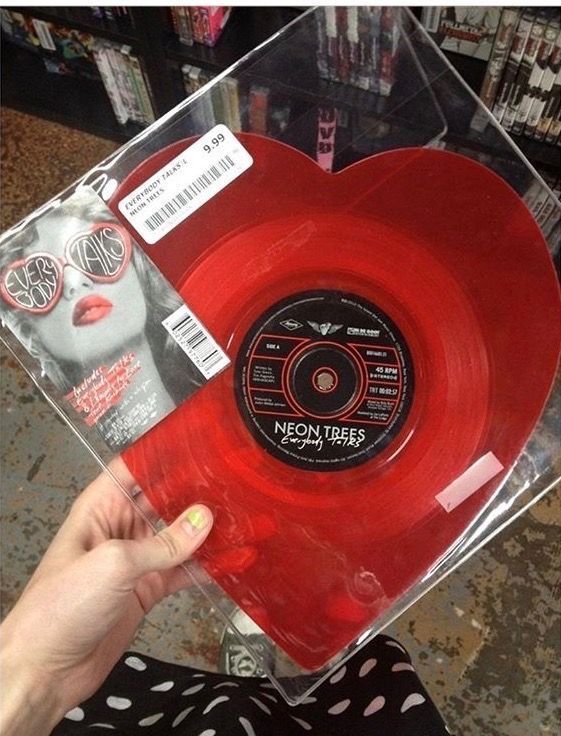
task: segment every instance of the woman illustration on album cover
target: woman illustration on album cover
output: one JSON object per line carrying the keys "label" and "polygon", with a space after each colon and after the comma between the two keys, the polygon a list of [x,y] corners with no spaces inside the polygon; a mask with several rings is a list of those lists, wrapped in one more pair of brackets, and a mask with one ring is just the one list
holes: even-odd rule
{"label": "woman illustration on album cover", "polygon": [[[94,380],[101,369],[109,371],[113,403],[103,415],[104,426],[97,425],[113,449],[122,449],[171,411],[202,383],[202,378],[162,325],[162,321],[182,305],[182,300],[101,201],[93,201],[89,193],[86,198],[76,195],[7,241],[0,249],[0,304],[3,320],[30,354],[40,362],[42,373],[69,396],[76,398],[76,386],[85,391],[84,379]],[[130,419],[119,437],[115,437],[117,423],[123,421],[126,411]]]}

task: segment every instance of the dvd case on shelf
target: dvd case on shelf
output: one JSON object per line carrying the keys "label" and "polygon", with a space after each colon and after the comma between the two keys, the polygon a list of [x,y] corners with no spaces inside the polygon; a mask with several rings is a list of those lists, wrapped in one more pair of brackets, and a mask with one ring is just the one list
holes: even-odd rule
{"label": "dvd case on shelf", "polygon": [[[227,92],[227,104],[228,112],[226,119],[228,126],[233,132],[241,132],[243,129],[242,119],[243,111],[243,102],[240,94],[239,81],[234,77],[225,77],[223,84]],[[278,124],[282,125],[282,121]]]}
{"label": "dvd case on shelf", "polygon": [[525,88],[512,125],[512,133],[517,134],[522,133],[530,112],[535,97],[539,94],[539,90],[551,56],[556,45],[561,43],[561,38],[559,22],[554,22],[547,25],[542,39],[531,71],[526,84]]}
{"label": "dvd case on shelf", "polygon": [[511,130],[524,95],[534,64],[535,63],[543,36],[548,23],[548,19],[546,13],[540,13],[537,17],[531,28],[524,50],[515,80],[514,80],[508,105],[501,120],[502,127],[506,130]]}
{"label": "dvd case on shelf", "polygon": [[320,76],[325,79],[388,96],[394,83],[396,54],[399,41],[399,24],[393,9],[368,6],[353,7],[326,8],[325,15],[316,21],[317,50],[316,63]]}
{"label": "dvd case on shelf", "polygon": [[542,115],[552,92],[556,77],[561,67],[561,34],[558,34],[557,39],[552,49],[539,86],[536,90],[524,129],[524,134],[529,137],[533,137],[536,135]]}
{"label": "dvd case on shelf", "polygon": [[211,47],[216,44],[229,18],[231,9],[225,6],[192,6],[183,9],[189,13],[190,19],[192,37],[194,41]]}
{"label": "dvd case on shelf", "polygon": [[94,45],[93,53],[98,68],[118,122],[123,125],[130,121],[143,126],[151,124],[155,120],[155,116],[148,83],[142,68],[142,62],[129,45],[120,45],[104,40],[97,40]]}
{"label": "dvd case on shelf", "polygon": [[559,136],[561,132],[561,106],[558,106],[557,111],[555,115],[552,119],[547,132],[545,136],[545,141],[550,144],[559,144]]}
{"label": "dvd case on shelf", "polygon": [[555,206],[557,199],[554,192],[557,181],[555,176],[550,175],[544,178],[549,190],[547,192],[539,210],[535,215],[537,223],[538,223],[544,232],[549,229],[549,221],[555,213]]}
{"label": "dvd case on shelf", "polygon": [[259,85],[252,85],[249,94],[249,108],[248,112],[249,122],[249,128],[250,132],[265,135],[267,134],[267,124],[270,88]]}
{"label": "dvd case on shelf", "polygon": [[[561,344],[560,295],[552,258],[559,247],[559,202],[494,120],[474,137],[469,124],[480,104],[407,8],[381,8],[367,14],[314,7],[217,78],[188,64],[181,71],[191,96],[64,191],[5,233],[0,240],[0,306],[4,339],[59,413],[98,459],[107,434],[137,481],[141,500],[166,524],[195,499],[210,506],[216,519],[212,534],[184,572],[220,612],[288,703],[301,702],[371,638],[560,480],[561,449],[541,439],[548,432]],[[135,339],[114,345],[125,279],[137,289],[126,305],[137,319]],[[122,403],[143,379],[157,378],[154,405],[122,418]],[[60,295],[70,270],[94,288],[68,306]],[[265,633],[260,651],[236,627],[239,608]],[[95,49],[103,72],[121,94],[113,66],[125,56],[109,57],[103,44]],[[179,368],[147,337],[149,326],[185,361]],[[65,323],[63,346],[47,328],[66,308],[77,317]],[[98,380],[110,383],[109,406],[97,403]],[[186,364],[193,381],[173,392]],[[366,47],[380,61],[367,76]],[[105,432],[97,432],[95,418],[108,420]],[[531,340],[524,329],[532,313]],[[161,289],[150,289],[154,273]]]}
{"label": "dvd case on shelf", "polygon": [[552,123],[559,110],[561,103],[561,68],[556,73],[552,88],[545,102],[544,108],[533,135],[534,139],[540,141],[545,139]]}
{"label": "dvd case on shelf", "polygon": [[115,117],[119,123],[123,125],[127,123],[128,119],[128,112],[122,99],[114,72],[109,60],[107,49],[103,41],[99,41],[94,44],[93,52],[94,58],[102,78],[104,85],[112,106]]}
{"label": "dvd case on shelf", "polygon": [[138,56],[133,53],[130,46],[123,46],[120,51],[126,56],[132,75],[141,111],[141,114],[139,122],[143,124],[150,124],[154,122],[156,118],[154,111],[149,84],[147,77],[143,69],[142,61]]}
{"label": "dvd case on shelf", "polygon": [[422,9],[421,22],[432,35],[435,41],[442,50],[451,51],[484,60],[489,59],[493,42],[496,34],[502,9],[498,7],[486,6],[445,6],[441,7],[426,7]]}
{"label": "dvd case on shelf", "polygon": [[386,6],[382,11],[380,21],[381,30],[380,35],[380,79],[379,86],[381,96],[390,96],[395,79],[396,63],[396,57],[399,40],[398,10],[394,10],[392,7]]}
{"label": "dvd case on shelf", "polygon": [[179,39],[179,41],[185,45],[192,46],[194,41],[192,31],[190,14],[188,7],[172,7],[170,10],[174,29]]}
{"label": "dvd case on shelf", "polygon": [[[488,109],[492,109],[507,60],[520,16],[520,10],[516,8],[505,7],[502,11],[498,27],[486,72],[479,94],[481,101]],[[480,130],[485,127],[488,121],[488,117],[485,113],[477,110],[471,124],[473,129]]]}
{"label": "dvd case on shelf", "polygon": [[118,94],[120,94],[127,112],[127,118],[134,122],[141,122],[142,118],[139,102],[133,86],[132,76],[129,68],[127,56],[123,54],[120,45],[114,44],[108,42],[105,46],[114,77],[117,83],[117,88]]}
{"label": "dvd case on shelf", "polygon": [[514,36],[503,76],[501,80],[492,111],[496,119],[501,122],[511,98],[513,88],[529,35],[535,20],[535,12],[530,8],[524,10],[520,19]]}

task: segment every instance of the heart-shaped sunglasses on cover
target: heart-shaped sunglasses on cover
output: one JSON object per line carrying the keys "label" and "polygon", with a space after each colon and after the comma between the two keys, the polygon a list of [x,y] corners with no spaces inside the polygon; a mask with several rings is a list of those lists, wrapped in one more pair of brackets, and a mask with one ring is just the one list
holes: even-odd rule
{"label": "heart-shaped sunglasses on cover", "polygon": [[60,258],[48,252],[37,252],[9,264],[0,274],[0,295],[11,306],[24,311],[40,314],[48,313],[58,302],[62,293],[64,278],[64,268],[68,266],[77,270],[95,282],[110,283],[120,279],[130,260],[132,249],[131,239],[127,231],[118,224],[110,222],[96,223],[94,228],[71,236],[64,249],[64,257]]}

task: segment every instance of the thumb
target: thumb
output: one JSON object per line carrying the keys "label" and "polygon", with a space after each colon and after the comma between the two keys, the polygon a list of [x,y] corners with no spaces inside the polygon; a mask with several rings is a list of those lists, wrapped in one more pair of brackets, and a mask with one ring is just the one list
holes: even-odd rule
{"label": "thumb", "polygon": [[137,578],[147,573],[166,570],[177,566],[186,561],[199,547],[207,537],[212,527],[213,519],[211,511],[204,505],[198,504],[189,508],[170,525],[152,537],[138,541],[133,541],[126,543],[126,553],[128,564],[127,577],[132,576]]}

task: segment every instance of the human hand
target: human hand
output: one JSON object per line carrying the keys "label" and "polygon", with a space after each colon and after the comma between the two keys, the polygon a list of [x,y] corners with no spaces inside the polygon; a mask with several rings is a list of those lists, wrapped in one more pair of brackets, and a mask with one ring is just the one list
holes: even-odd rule
{"label": "human hand", "polygon": [[[203,505],[192,506],[171,525],[155,535],[149,524],[136,510],[109,474],[103,473],[79,496],[18,601],[1,626],[0,656],[2,685],[1,732],[6,736],[48,734],[66,712],[93,694],[102,684],[130,642],[144,615],[162,598],[188,585],[187,575],[179,565],[188,559],[206,538],[212,525],[212,513]],[[109,467],[127,491],[134,489],[135,482],[122,461],[118,458]]]}

